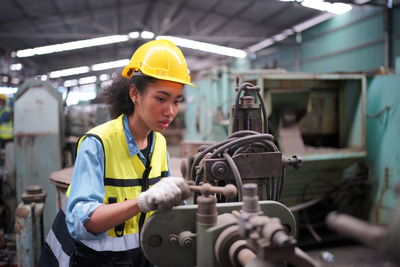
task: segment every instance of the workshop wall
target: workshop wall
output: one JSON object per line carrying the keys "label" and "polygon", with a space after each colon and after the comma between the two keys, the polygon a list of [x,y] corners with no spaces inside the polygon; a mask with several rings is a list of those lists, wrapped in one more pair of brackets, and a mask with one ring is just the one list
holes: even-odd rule
{"label": "workshop wall", "polygon": [[[301,36],[293,36],[286,40],[264,50],[259,52],[253,64],[254,68],[283,68],[289,71],[316,72],[318,73],[331,72],[350,72],[365,71],[369,72],[378,70],[385,65],[385,49],[384,30],[385,10],[381,7],[366,6],[361,8],[356,7],[351,11],[342,15],[337,16],[301,33]],[[393,10],[393,38],[392,42],[393,48],[393,53],[390,59],[392,66],[396,57],[400,56],[400,10]]]}
{"label": "workshop wall", "polygon": [[[400,93],[399,89],[400,75],[391,74],[389,75],[375,76],[370,83],[367,95],[367,146],[368,156],[367,160],[370,167],[370,177],[374,185],[373,207],[370,214],[370,218],[372,222],[386,223],[390,221],[391,215],[398,199],[398,191],[400,180],[400,146],[398,142],[400,134],[400,113],[399,109],[400,105]],[[400,65],[397,65],[398,70]]]}
{"label": "workshop wall", "polygon": [[[385,61],[385,9],[381,7],[364,7],[362,8],[355,8],[350,12],[333,18],[305,31],[299,36],[291,38],[259,52],[257,57],[253,63],[254,68],[283,68],[289,71],[313,72],[317,73],[334,72],[357,72],[376,73],[389,63]],[[400,104],[400,93],[398,85],[400,81],[400,9],[394,9],[392,19],[392,53],[389,64],[394,65],[397,57],[397,74],[381,75],[370,78],[368,83],[367,104],[367,149],[368,155],[367,162],[370,169],[370,178],[373,185],[372,209],[370,215],[371,221],[379,223],[388,223],[397,201],[396,188],[400,182],[400,146],[396,142],[399,138],[399,131],[400,113],[397,109]]]}

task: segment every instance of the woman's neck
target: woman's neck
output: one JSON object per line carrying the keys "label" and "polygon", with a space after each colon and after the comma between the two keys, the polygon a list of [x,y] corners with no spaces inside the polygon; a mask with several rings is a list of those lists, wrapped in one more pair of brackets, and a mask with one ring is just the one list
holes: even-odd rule
{"label": "woman's neck", "polygon": [[132,114],[128,116],[128,122],[130,130],[135,141],[138,146],[141,150],[147,147],[148,138],[147,138],[151,130],[145,124],[140,118],[139,116],[134,116],[136,115]]}

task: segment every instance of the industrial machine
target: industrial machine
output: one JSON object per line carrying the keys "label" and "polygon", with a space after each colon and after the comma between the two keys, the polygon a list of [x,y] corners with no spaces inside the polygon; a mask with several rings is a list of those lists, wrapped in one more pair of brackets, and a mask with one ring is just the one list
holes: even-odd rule
{"label": "industrial machine", "polygon": [[25,187],[25,190],[22,195],[22,201],[18,206],[16,210],[15,223],[15,234],[18,266],[22,267],[29,266],[37,266],[40,252],[45,240],[44,225],[44,215],[45,201],[47,194],[41,186],[35,185]]}
{"label": "industrial machine", "polygon": [[97,125],[110,119],[109,115],[104,104],[95,104],[80,106],[65,107],[61,93],[49,83],[39,80],[27,80],[19,89],[15,96],[14,115],[14,135],[15,157],[19,160],[15,162],[16,176],[16,194],[18,202],[22,202],[21,196],[28,185],[41,185],[48,196],[44,211],[45,216],[44,223],[45,234],[50,228],[57,210],[56,189],[49,181],[51,174],[65,167],[72,166],[75,155],[77,139],[87,131]]}
{"label": "industrial machine", "polygon": [[[208,143],[208,147],[217,146],[224,142],[230,143],[240,132],[235,132],[232,127],[236,122],[228,119],[236,114],[229,109],[230,103],[237,102],[235,92],[232,88],[236,87],[236,77],[239,76],[242,81],[257,85],[259,96],[255,97],[265,103],[265,111],[260,112],[265,119],[255,118],[250,120],[253,128],[256,121],[263,133],[273,135],[269,145],[265,145],[264,152],[269,152],[271,157],[274,151],[281,154],[281,158],[289,160],[296,167],[298,160],[292,155],[301,155],[301,168],[279,168],[286,165],[285,161],[257,161],[252,158],[245,163],[251,173],[241,173],[245,182],[247,174],[251,176],[258,172],[265,173],[266,169],[274,170],[275,173],[266,173],[271,177],[280,177],[281,173],[286,179],[269,179],[268,184],[259,176],[260,180],[251,182],[266,184],[259,191],[261,199],[275,199],[289,207],[294,212],[299,225],[299,234],[305,236],[299,240],[304,243],[320,242],[325,234],[324,219],[330,210],[340,210],[362,218],[368,218],[371,183],[368,179],[368,169],[365,165],[366,154],[366,77],[361,74],[324,74],[288,73],[281,71],[257,70],[237,71],[224,68],[205,73],[200,79],[198,90],[187,91],[185,96],[188,102],[186,115],[187,131],[184,145],[199,146],[199,151],[188,157],[186,166],[192,166],[186,174],[186,178],[196,180],[197,171],[201,180],[210,181],[216,177],[210,169],[215,157],[223,158],[223,154],[217,155],[209,151],[202,153],[204,143]],[[285,189],[275,198],[268,196],[266,187],[271,188],[272,182],[281,181]],[[231,157],[237,157],[239,153],[236,147],[228,151]],[[198,110],[203,102],[211,107],[208,111]],[[243,95],[243,106],[254,106]],[[235,162],[239,169],[244,159],[239,158]],[[277,162],[281,165],[270,166]],[[241,120],[247,120],[241,115]]]}
{"label": "industrial machine", "polygon": [[232,198],[236,193],[235,187],[231,185],[224,186],[226,188],[214,187],[206,183],[201,186],[191,186],[191,189],[203,193],[198,198],[198,205],[179,206],[167,212],[158,212],[148,219],[144,225],[141,237],[141,246],[147,258],[157,266],[197,266],[201,267],[236,266],[286,266],[287,262],[294,266],[301,266],[308,267],[319,266],[312,258],[296,246],[296,225],[293,215],[287,207],[275,201],[259,201],[256,184],[248,183],[243,186],[243,203],[218,203],[214,194],[222,194],[228,198]]}
{"label": "industrial machine", "polygon": [[56,191],[53,185],[48,182],[51,173],[60,169],[63,165],[63,140],[64,136],[63,131],[64,127],[63,120],[63,103],[61,94],[50,83],[38,80],[27,80],[19,89],[15,95],[14,116],[14,136],[15,158],[18,159],[15,163],[16,175],[16,196],[19,204],[22,202],[22,195],[27,187],[31,185],[40,185],[47,194],[47,202],[44,208],[44,230],[46,234],[51,226],[54,217],[57,211],[56,206]]}
{"label": "industrial machine", "polygon": [[193,180],[197,186],[202,181],[217,185],[221,185],[229,183],[234,183],[238,188],[238,196],[233,200],[242,201],[242,184],[251,182],[257,184],[260,199],[274,200],[278,201],[282,193],[284,182],[284,168],[290,165],[297,169],[301,166],[301,159],[296,155],[288,159],[282,157],[282,154],[274,142],[274,137],[268,133],[268,120],[264,103],[260,93],[260,88],[250,83],[245,83],[239,86],[239,80],[237,80],[237,96],[235,104],[232,111],[233,116],[232,121],[232,134],[227,139],[210,146],[202,145],[194,156],[188,156],[186,162],[182,162],[182,174],[188,180]]}
{"label": "industrial machine", "polygon": [[98,125],[107,121],[111,119],[109,113],[107,109],[106,104],[102,103],[92,103],[94,104],[77,105],[67,106],[64,108],[65,128],[64,165],[65,166],[73,166],[74,161],[76,156],[76,146],[78,139],[88,131]]}
{"label": "industrial machine", "polygon": [[400,249],[398,245],[400,233],[400,201],[398,201],[397,205],[390,217],[390,222],[386,225],[373,224],[346,214],[341,214],[336,212],[332,212],[327,216],[326,221],[328,226],[342,235],[354,239],[371,248],[384,254],[387,258],[400,265]]}
{"label": "industrial machine", "polygon": [[[316,262],[296,246],[296,223],[292,212],[285,206],[278,202],[282,193],[284,184],[284,167],[291,166],[298,169],[301,165],[301,159],[296,155],[289,159],[283,158],[274,141],[274,137],[268,133],[268,123],[265,106],[258,87],[250,83],[240,84],[237,78],[237,97],[232,112],[232,133],[227,139],[212,145],[199,147],[198,152],[193,156],[188,156],[181,166],[182,173],[188,181],[192,180],[191,190],[202,192],[202,195],[194,194],[194,205],[178,207],[169,212],[157,213],[148,220],[143,228],[141,241],[144,252],[150,261],[158,266],[284,266],[286,262],[296,266],[317,266]],[[229,188],[237,188],[237,191]]]}

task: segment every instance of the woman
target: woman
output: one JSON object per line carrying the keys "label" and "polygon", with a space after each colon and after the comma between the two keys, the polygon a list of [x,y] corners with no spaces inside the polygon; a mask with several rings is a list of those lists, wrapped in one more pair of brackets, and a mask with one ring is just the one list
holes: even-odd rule
{"label": "woman", "polygon": [[[183,95],[184,84],[192,85],[183,53],[171,42],[166,40],[155,40],[142,45],[134,54],[122,74],[127,79],[119,79],[113,84],[106,94],[111,113],[115,119],[92,129],[80,139],[78,152],[71,185],[67,194],[66,222],[68,231],[74,240],[74,246],[62,243],[51,246],[49,240],[54,243],[54,239],[47,238],[46,242],[60,266],[64,264],[66,257],[72,266],[151,266],[141,252],[139,238],[141,228],[145,220],[157,209],[168,209],[180,203],[190,195],[188,187],[182,178],[172,177],[161,179],[170,175],[165,138],[159,133],[167,128],[177,114]],[[53,225],[54,236],[67,241],[68,237],[57,234]],[[62,216],[57,215],[56,221],[62,221]]]}

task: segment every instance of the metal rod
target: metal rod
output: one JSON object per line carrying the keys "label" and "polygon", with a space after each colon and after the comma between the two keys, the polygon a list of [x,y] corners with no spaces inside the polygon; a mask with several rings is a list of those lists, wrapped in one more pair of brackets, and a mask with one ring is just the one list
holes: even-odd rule
{"label": "metal rod", "polygon": [[241,250],[240,251],[238,254],[238,259],[242,266],[246,266],[250,261],[256,257],[256,254],[254,252],[247,248],[245,248]]}
{"label": "metal rod", "polygon": [[210,184],[206,183],[200,186],[196,185],[189,185],[190,190],[200,192],[204,195],[215,194],[222,194],[226,197],[230,198],[236,196],[237,192],[237,188],[233,185],[229,184],[223,187],[219,187],[211,186]]}

